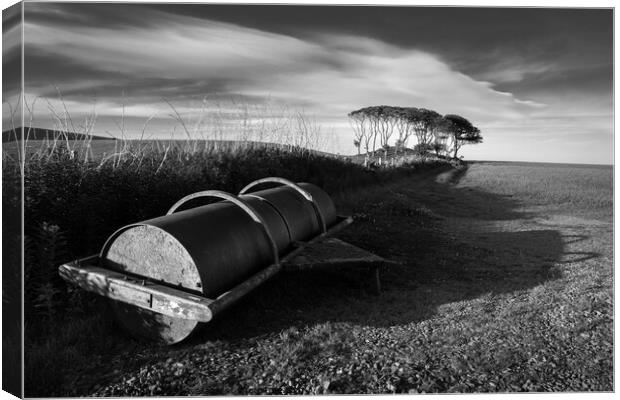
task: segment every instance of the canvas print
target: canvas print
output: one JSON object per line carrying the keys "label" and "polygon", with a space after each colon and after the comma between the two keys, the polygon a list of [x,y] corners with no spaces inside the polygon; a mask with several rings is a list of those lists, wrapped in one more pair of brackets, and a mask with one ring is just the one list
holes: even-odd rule
{"label": "canvas print", "polygon": [[3,389],[19,397],[82,397],[563,392],[613,392],[613,102],[613,8],[442,7],[367,5],[155,3],[24,1],[3,10],[2,204],[3,210]]}

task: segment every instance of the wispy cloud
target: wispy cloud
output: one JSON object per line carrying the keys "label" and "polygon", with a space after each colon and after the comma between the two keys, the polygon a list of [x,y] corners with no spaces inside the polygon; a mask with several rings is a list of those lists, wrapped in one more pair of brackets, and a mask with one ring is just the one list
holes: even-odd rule
{"label": "wispy cloud", "polygon": [[[471,118],[518,117],[532,104],[506,93],[499,92],[456,71],[430,53],[398,48],[376,40],[336,35],[324,36],[323,44],[219,22],[176,16],[164,25],[132,28],[122,30],[116,29],[57,26],[26,23],[28,52],[44,54],[45,49],[53,49],[53,56],[65,62],[63,82],[56,82],[61,89],[73,93],[100,86],[100,90],[126,83],[126,95],[156,98],[174,94],[181,98],[190,92],[195,95],[197,90],[203,90],[205,95],[217,91],[279,98],[294,104],[312,104],[324,113],[343,112],[355,107],[378,103],[409,104],[438,108],[445,112],[458,112],[462,109],[474,113]],[[31,79],[33,90],[49,86],[44,72]],[[84,75],[82,81],[71,74],[73,70],[90,71],[91,79]]]}
{"label": "wispy cloud", "polygon": [[[269,101],[302,109],[334,129],[344,147],[336,150],[342,152],[352,152],[346,114],[354,109],[370,105],[385,104],[431,108],[441,113],[457,113],[469,118],[487,134],[505,140],[508,131],[527,130],[542,135],[554,129],[566,129],[559,113],[574,106],[571,100],[551,93],[543,96],[516,95],[509,89],[557,72],[553,62],[512,57],[490,63],[474,77],[459,70],[442,55],[409,46],[395,45],[379,39],[334,31],[320,31],[294,36],[223,22],[144,8],[140,15],[141,23],[131,24],[125,16],[124,24],[84,23],[70,24],[71,19],[87,20],[68,8],[29,4],[36,18],[26,19],[26,91],[31,96],[56,97],[54,84],[61,90],[71,111],[86,113],[96,98],[98,115],[111,117],[123,110],[128,118],[145,118],[153,114],[166,115],[171,110],[162,99],[172,101],[182,115],[193,115],[200,106],[200,98],[237,100],[249,104],[260,104]],[[590,116],[595,115],[600,104],[581,102],[581,112]],[[609,113],[604,112],[599,126],[608,127]],[[529,123],[534,120],[539,124],[536,128]],[[510,127],[502,132],[497,126]],[[53,16],[45,19],[46,12]]]}
{"label": "wispy cloud", "polygon": [[537,62],[529,64],[525,63],[521,64],[503,61],[502,63],[495,66],[484,74],[485,79],[497,83],[515,83],[522,82],[530,76],[535,75],[544,74],[554,70],[555,65],[548,63],[543,63]]}

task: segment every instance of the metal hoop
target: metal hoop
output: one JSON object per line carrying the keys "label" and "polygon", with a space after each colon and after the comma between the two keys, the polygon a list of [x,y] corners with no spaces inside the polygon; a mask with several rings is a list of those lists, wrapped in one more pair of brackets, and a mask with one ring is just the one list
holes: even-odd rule
{"label": "metal hoop", "polygon": [[215,190],[207,190],[194,193],[184,197],[175,203],[168,211],[166,215],[173,214],[180,206],[189,201],[196,198],[207,197],[217,198],[229,201],[237,206],[247,213],[254,221],[260,225],[264,233],[271,245],[275,264],[279,266],[279,252],[275,241],[264,219],[256,211],[252,206],[242,199],[232,194],[223,191]]}
{"label": "metal hoop", "polygon": [[279,177],[267,177],[260,179],[256,180],[245,186],[239,193],[239,195],[246,194],[249,189],[258,185],[265,183],[276,183],[287,186],[295,190],[303,196],[306,200],[310,202],[314,210],[323,233],[327,232],[325,220],[317,204],[314,200],[311,194],[292,181]]}

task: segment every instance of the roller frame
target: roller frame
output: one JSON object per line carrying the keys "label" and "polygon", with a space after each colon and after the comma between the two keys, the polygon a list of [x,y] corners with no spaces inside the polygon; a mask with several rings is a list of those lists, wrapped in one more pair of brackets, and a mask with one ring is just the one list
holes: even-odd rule
{"label": "roller frame", "polygon": [[[64,264],[59,267],[59,274],[65,280],[88,291],[141,308],[149,310],[172,317],[207,322],[282,270],[282,265],[299,255],[309,245],[317,243],[352,223],[352,217],[339,217],[339,221],[327,231],[306,242],[295,242],[296,247],[275,263],[260,271],[215,299],[187,292],[172,286],[152,281],[146,278],[109,270],[100,266],[101,262],[100,255],[95,255]],[[199,192],[185,198],[196,195],[204,192]],[[172,212],[176,210],[173,205]]]}

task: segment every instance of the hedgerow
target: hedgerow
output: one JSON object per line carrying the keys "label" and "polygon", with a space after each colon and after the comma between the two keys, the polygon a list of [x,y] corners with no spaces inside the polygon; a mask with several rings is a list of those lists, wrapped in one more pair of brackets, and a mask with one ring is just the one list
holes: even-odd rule
{"label": "hedgerow", "polygon": [[[236,193],[249,182],[268,176],[280,176],[293,181],[313,182],[334,196],[353,189],[377,184],[412,173],[416,169],[433,167],[433,162],[404,164],[396,168],[369,169],[342,158],[308,151],[302,148],[279,148],[271,146],[223,149],[207,148],[197,151],[179,147],[141,152],[139,159],[130,152],[115,162],[87,161],[82,157],[59,146],[51,156],[31,158],[24,166],[25,295],[26,320],[50,319],[57,316],[57,311],[83,306],[76,299],[77,294],[59,279],[56,268],[63,262],[97,253],[108,236],[123,225],[164,215],[171,205],[181,198],[196,191],[215,189]],[[20,170],[15,163],[5,162],[3,166],[3,178],[15,187],[19,181]],[[20,197],[8,190],[3,197],[4,210],[19,209]]]}

